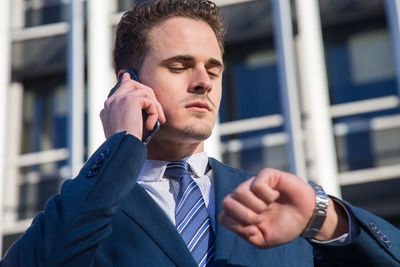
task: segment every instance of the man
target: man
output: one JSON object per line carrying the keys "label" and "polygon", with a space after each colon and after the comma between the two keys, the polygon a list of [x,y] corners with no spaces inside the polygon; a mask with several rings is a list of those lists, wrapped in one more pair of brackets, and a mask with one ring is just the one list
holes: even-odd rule
{"label": "man", "polygon": [[[213,2],[200,0],[157,0],[149,3],[141,3],[124,15],[118,27],[114,55],[115,67],[122,84],[106,101],[101,117],[107,140],[87,162],[76,179],[64,182],[60,194],[49,200],[44,211],[35,217],[31,227],[11,248],[2,262],[3,266],[267,266],[313,266],[314,262],[322,266],[400,266],[400,232],[384,220],[339,200],[326,197],[319,187],[291,174],[269,169],[262,170],[257,176],[224,165],[213,159],[208,159],[203,149],[203,142],[211,133],[217,114],[221,98],[223,38],[222,18]],[[150,131],[158,119],[163,126],[146,147],[141,141],[143,124]],[[141,83],[133,81],[125,72],[129,69],[137,70]],[[142,109],[148,114],[148,119],[142,123]]]}

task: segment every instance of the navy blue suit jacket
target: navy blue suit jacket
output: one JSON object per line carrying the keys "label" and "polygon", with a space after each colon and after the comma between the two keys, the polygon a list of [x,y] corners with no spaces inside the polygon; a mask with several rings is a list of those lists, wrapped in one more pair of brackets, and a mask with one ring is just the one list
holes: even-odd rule
{"label": "navy blue suit jacket", "polygon": [[[185,244],[168,218],[141,186],[135,182],[146,158],[146,147],[134,136],[118,133],[109,138],[87,162],[75,179],[66,181],[62,186],[60,194],[49,200],[44,211],[36,216],[31,226],[21,238],[10,248],[2,262],[2,266],[75,266],[192,266],[196,265]],[[353,243],[343,246],[313,244],[302,238],[298,238],[290,243],[266,250],[257,249],[216,222],[216,252],[214,266],[311,266],[315,265],[330,266],[328,262],[342,266],[400,266],[400,231],[385,221],[363,210],[354,207],[344,202],[360,226],[360,234]],[[230,167],[210,158],[215,180],[216,204],[216,217],[221,210],[221,200],[252,174]]]}

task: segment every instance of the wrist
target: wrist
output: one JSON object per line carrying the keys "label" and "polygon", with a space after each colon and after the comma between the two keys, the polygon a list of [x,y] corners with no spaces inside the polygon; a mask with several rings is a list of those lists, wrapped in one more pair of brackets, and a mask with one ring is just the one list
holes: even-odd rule
{"label": "wrist", "polygon": [[319,241],[326,241],[334,239],[344,234],[348,233],[348,220],[347,215],[344,209],[338,204],[330,198],[329,198],[328,202],[328,206],[326,218],[324,223],[320,231],[314,238]]}

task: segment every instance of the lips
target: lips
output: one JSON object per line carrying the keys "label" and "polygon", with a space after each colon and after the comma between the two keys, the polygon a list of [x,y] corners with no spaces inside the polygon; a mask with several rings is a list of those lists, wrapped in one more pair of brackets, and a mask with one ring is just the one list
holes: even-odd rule
{"label": "lips", "polygon": [[210,105],[206,102],[200,101],[195,101],[197,102],[192,102],[186,105],[185,108],[189,108],[194,110],[203,111],[211,111]]}

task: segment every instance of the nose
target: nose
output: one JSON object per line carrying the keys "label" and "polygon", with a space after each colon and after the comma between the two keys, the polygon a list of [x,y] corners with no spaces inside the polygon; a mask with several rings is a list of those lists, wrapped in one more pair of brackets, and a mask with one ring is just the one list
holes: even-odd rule
{"label": "nose", "polygon": [[196,68],[193,74],[192,79],[192,80],[189,87],[189,91],[196,94],[205,94],[210,92],[212,88],[212,82],[207,71],[204,67],[202,67]]}

